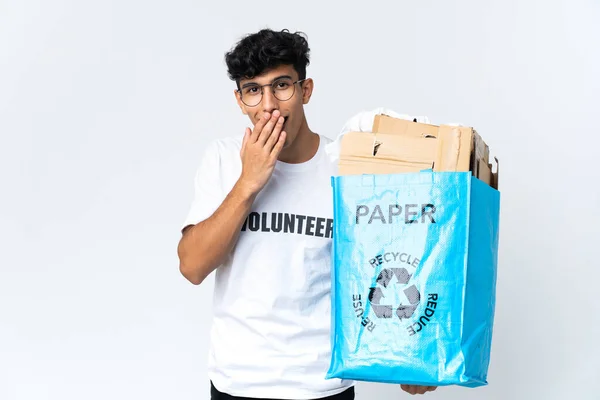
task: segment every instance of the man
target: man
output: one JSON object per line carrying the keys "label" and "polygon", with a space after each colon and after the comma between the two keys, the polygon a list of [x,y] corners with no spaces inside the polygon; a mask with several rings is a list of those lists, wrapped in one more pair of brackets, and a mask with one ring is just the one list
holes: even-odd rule
{"label": "man", "polygon": [[[330,360],[330,277],[333,213],[330,177],[336,174],[336,166],[323,150],[331,139],[311,131],[303,109],[312,96],[314,82],[305,75],[309,61],[309,47],[305,37],[286,31],[276,32],[266,29],[242,39],[226,57],[229,77],[236,82],[235,98],[242,112],[250,118],[253,128],[247,128],[243,137],[233,137],[213,141],[205,151],[195,179],[195,197],[184,226],[183,235],[178,247],[181,273],[193,284],[199,284],[215,270],[214,306],[209,363],[212,399],[266,398],[273,399],[354,399],[353,382],[339,379],[324,379]],[[409,393],[423,393],[434,388],[404,386]]]}

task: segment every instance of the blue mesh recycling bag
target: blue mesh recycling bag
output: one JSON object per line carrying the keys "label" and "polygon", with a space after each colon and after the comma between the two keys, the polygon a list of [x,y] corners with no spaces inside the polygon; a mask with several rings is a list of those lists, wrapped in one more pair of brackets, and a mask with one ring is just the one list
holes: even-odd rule
{"label": "blue mesh recycling bag", "polygon": [[326,377],[378,382],[435,386],[456,385],[471,387],[486,385],[493,326],[495,303],[500,196],[499,192],[466,172],[427,172],[418,173],[332,176],[334,199],[334,231],[333,235],[331,361]]}

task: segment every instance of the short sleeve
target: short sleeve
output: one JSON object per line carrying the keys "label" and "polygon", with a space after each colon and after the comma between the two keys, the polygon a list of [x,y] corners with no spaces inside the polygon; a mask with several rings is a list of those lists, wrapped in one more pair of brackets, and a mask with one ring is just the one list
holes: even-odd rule
{"label": "short sleeve", "polygon": [[194,195],[192,203],[181,230],[190,225],[194,225],[210,217],[218,208],[225,198],[223,194],[221,175],[221,158],[218,143],[215,141],[208,145],[204,152],[199,166],[196,172],[194,182]]}

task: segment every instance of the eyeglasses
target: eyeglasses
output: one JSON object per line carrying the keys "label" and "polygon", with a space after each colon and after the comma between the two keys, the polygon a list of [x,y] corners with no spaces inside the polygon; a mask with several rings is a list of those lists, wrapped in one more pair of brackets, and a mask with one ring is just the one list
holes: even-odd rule
{"label": "eyeglasses", "polygon": [[275,97],[280,101],[287,101],[294,96],[296,83],[301,83],[307,79],[304,79],[293,81],[289,78],[280,78],[269,84],[262,85],[254,84],[249,85],[237,90],[243,103],[249,107],[253,107],[259,104],[263,98],[264,87],[270,86]]}

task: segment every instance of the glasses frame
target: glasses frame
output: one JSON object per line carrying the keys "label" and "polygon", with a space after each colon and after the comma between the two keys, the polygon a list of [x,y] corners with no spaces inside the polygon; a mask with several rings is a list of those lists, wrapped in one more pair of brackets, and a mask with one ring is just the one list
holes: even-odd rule
{"label": "glasses frame", "polygon": [[264,97],[264,88],[271,85],[271,90],[273,94],[277,100],[282,101],[287,101],[291,99],[295,94],[296,83],[302,83],[309,78],[303,78],[305,79],[300,79],[292,83],[293,88],[293,92],[289,98],[285,100],[281,100],[275,95],[275,91],[272,86],[281,79],[277,79],[269,84],[259,85],[257,83],[256,87],[260,88],[261,92],[260,93],[261,97],[258,103],[251,105],[248,104],[243,100],[242,89],[237,89],[236,92],[238,92],[240,96],[240,100],[248,107],[255,107],[259,105]]}

